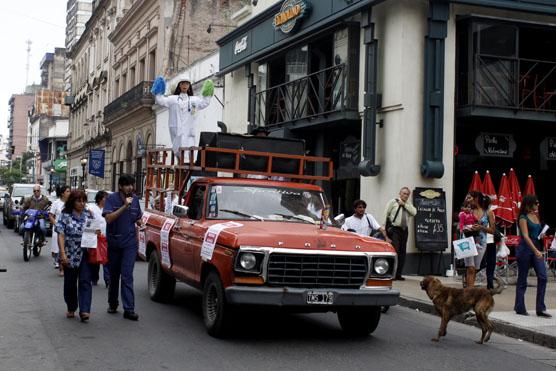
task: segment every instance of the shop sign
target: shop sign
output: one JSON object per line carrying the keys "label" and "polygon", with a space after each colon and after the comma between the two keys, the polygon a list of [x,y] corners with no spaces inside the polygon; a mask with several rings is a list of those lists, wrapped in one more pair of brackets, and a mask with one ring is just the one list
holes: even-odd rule
{"label": "shop sign", "polygon": [[274,16],[273,25],[276,30],[280,29],[283,33],[287,34],[294,29],[297,24],[298,24],[298,20],[302,19],[307,14],[309,9],[309,3],[305,0],[285,0],[282,5],[280,11]]}
{"label": "shop sign", "polygon": [[481,156],[490,157],[498,157],[511,158],[516,148],[516,144],[514,140],[513,135],[509,134],[489,133],[482,133],[476,138],[475,145]]}
{"label": "shop sign", "polygon": [[67,169],[68,162],[67,159],[62,158],[58,158],[53,161],[54,169],[57,172],[65,172]]}
{"label": "shop sign", "polygon": [[247,37],[249,36],[243,36],[241,39],[235,42],[234,51],[234,55],[236,55],[242,52],[247,49]]}

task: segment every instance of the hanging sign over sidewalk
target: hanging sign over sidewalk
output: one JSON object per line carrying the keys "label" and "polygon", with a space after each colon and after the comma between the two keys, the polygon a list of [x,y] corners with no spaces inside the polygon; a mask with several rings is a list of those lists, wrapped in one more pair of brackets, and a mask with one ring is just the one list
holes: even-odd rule
{"label": "hanging sign over sidewalk", "polygon": [[94,175],[98,177],[104,178],[105,151],[102,149],[91,149],[89,156],[89,174]]}

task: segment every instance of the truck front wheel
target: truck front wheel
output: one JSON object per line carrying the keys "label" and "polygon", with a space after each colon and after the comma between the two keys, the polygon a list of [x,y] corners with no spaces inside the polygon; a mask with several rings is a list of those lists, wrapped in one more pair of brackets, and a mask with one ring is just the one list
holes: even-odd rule
{"label": "truck front wheel", "polygon": [[148,289],[150,297],[153,301],[163,302],[169,300],[173,297],[175,289],[176,281],[173,277],[169,276],[162,268],[158,252],[155,249],[150,255],[148,267]]}
{"label": "truck front wheel", "polygon": [[381,307],[356,308],[342,309],[338,311],[337,316],[343,331],[353,336],[360,336],[362,337],[367,336],[373,332],[377,327],[380,320],[381,312]]}
{"label": "truck front wheel", "polygon": [[223,336],[229,324],[230,310],[230,305],[226,303],[225,293],[218,274],[214,272],[210,272],[204,284],[203,291],[202,305],[204,322],[207,329],[208,334],[215,337],[219,337]]}

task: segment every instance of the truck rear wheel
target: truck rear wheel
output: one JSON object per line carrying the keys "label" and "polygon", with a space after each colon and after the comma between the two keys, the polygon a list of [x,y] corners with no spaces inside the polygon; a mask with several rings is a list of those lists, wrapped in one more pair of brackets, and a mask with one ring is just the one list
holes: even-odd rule
{"label": "truck rear wheel", "polygon": [[229,325],[230,309],[230,305],[226,303],[225,293],[221,282],[219,276],[216,272],[212,271],[209,274],[204,284],[203,291],[202,305],[204,322],[207,329],[208,334],[215,337],[222,337],[225,333]]}
{"label": "truck rear wheel", "polygon": [[148,289],[150,297],[153,301],[162,302],[170,300],[174,295],[176,280],[170,276],[163,270],[158,252],[155,249],[150,255],[148,267]]}
{"label": "truck rear wheel", "polygon": [[381,307],[377,306],[378,307],[356,308],[344,309],[338,310],[337,316],[343,331],[351,335],[363,337],[367,336],[373,332],[377,327],[380,320],[381,312]]}

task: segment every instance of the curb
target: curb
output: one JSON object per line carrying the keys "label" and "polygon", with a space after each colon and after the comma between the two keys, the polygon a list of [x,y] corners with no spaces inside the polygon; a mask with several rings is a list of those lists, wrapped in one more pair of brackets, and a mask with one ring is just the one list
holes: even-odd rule
{"label": "curb", "polygon": [[[507,322],[491,319],[494,325],[494,329],[493,332],[546,347],[556,349],[556,336],[553,336],[536,332],[531,330],[519,327]],[[435,308],[432,304],[418,299],[401,296],[399,298],[398,305],[412,309],[416,309],[422,312],[437,315]],[[464,315],[458,315],[451,320],[480,328],[476,320],[464,321]]]}

